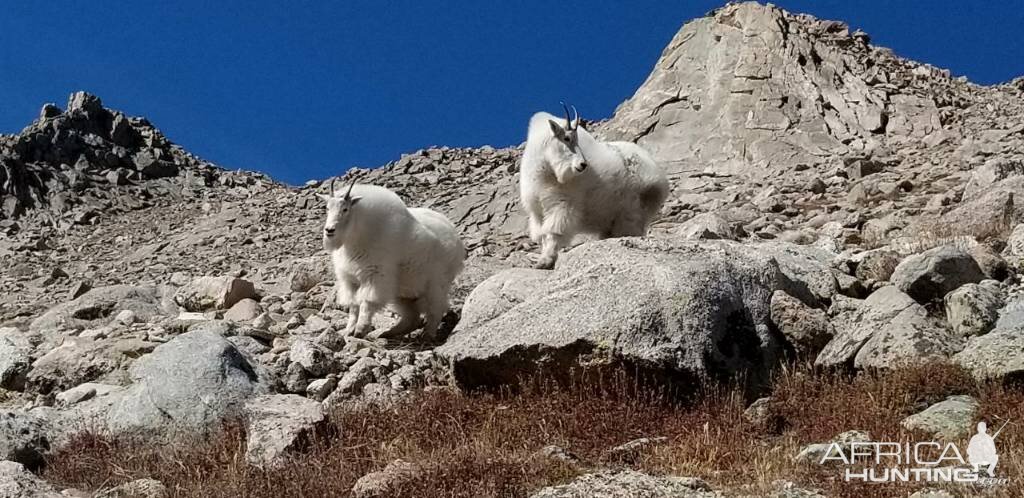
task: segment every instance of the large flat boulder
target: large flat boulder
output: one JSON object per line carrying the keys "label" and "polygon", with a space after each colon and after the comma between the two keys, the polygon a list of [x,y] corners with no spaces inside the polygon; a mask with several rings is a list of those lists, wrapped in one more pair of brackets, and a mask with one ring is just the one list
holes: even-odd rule
{"label": "large flat boulder", "polygon": [[989,378],[1016,381],[1024,380],[1024,328],[1020,327],[1013,328],[998,328],[984,335],[971,338],[964,349],[952,357],[955,362],[968,370],[977,378]]}
{"label": "large flat boulder", "polygon": [[953,209],[938,216],[921,216],[903,232],[927,239],[949,237],[949,227],[957,227],[956,233],[969,234],[980,240],[992,236],[1004,238],[1006,229],[1024,221],[1024,208],[1021,204],[1024,200],[1020,193],[1024,191],[1024,176],[1017,175],[1008,177],[964,195],[961,203]]}
{"label": "large flat boulder", "polygon": [[982,165],[974,170],[971,175],[970,179],[965,187],[963,195],[963,199],[972,199],[977,197],[979,193],[992,186],[1008,178],[1016,176],[1024,176],[1024,163],[1019,159],[999,156],[988,160]]}
{"label": "large flat boulder", "polygon": [[922,411],[908,417],[901,421],[901,426],[909,430],[917,430],[925,432],[932,436],[938,436],[947,441],[952,441],[970,435],[972,431],[972,426],[978,411],[979,405],[978,401],[970,396],[964,395],[953,395],[940,402],[934,404]]}
{"label": "large flat boulder", "polygon": [[34,361],[27,377],[25,388],[29,392],[46,394],[56,390],[66,390],[86,382],[97,380],[106,380],[117,383],[123,380],[126,367],[135,359],[154,350],[158,344],[135,338],[116,338],[95,340],[87,337],[69,337],[60,345]]}
{"label": "large flat boulder", "polygon": [[917,362],[947,358],[962,348],[963,340],[930,316],[925,308],[911,297],[894,286],[886,286],[874,292],[858,306],[851,316],[834,321],[835,335],[818,355],[815,364],[822,367],[890,368]]}
{"label": "large flat boulder", "polygon": [[240,416],[243,405],[250,397],[270,392],[268,375],[227,340],[215,332],[202,330],[183,334],[158,347],[150,354],[136,361],[131,367],[130,374],[134,382],[110,409],[107,418],[107,424],[114,433],[131,433],[146,436],[184,434],[204,434],[217,431],[225,419]]}
{"label": "large flat boulder", "polygon": [[556,377],[582,365],[626,365],[679,380],[729,376],[742,373],[750,380],[761,381],[783,355],[783,338],[770,328],[769,303],[774,290],[785,290],[796,296],[805,293],[808,283],[795,281],[785,275],[774,255],[779,247],[746,246],[728,241],[678,241],[624,238],[586,243],[567,253],[553,272],[517,269],[498,273],[480,285],[465,301],[462,321],[438,353],[452,362],[456,380],[469,387],[515,383],[521,375],[537,371]]}
{"label": "large flat boulder", "polygon": [[786,290],[791,295],[812,306],[826,306],[840,290],[835,271],[830,266],[837,255],[827,250],[810,246],[778,241],[769,241],[750,247],[764,253],[776,261],[779,265],[780,269],[790,285]]}
{"label": "large flat boulder", "polygon": [[291,453],[300,451],[310,444],[316,435],[326,430],[327,422],[323,408],[319,402],[296,395],[265,395],[254,397],[245,403],[243,412],[246,424],[247,441],[246,450],[247,461],[253,465],[271,467],[280,463]]}
{"label": "large flat boulder", "polygon": [[922,303],[941,299],[948,293],[965,284],[980,282],[986,278],[979,265],[967,251],[953,245],[943,245],[906,258],[895,269],[891,277],[892,283],[902,291]]}

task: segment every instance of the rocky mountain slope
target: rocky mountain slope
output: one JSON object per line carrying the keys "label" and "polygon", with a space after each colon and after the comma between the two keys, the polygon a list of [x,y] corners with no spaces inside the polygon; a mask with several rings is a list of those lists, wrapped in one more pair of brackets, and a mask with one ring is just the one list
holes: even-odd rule
{"label": "rocky mountain slope", "polygon": [[[74,93],[63,111],[49,103],[23,132],[0,138],[0,403],[11,409],[0,423],[0,457],[34,466],[85,420],[118,434],[161,435],[207,431],[262,394],[268,406],[251,408],[280,414],[315,406],[332,409],[363,399],[384,399],[423,385],[493,386],[534,370],[567,374],[579,366],[632,366],[683,388],[711,379],[746,377],[754,394],[776,366],[790,358],[812,361],[824,368],[892,368],[921,358],[956,361],[981,376],[1015,377],[1024,374],[1024,297],[1017,275],[1024,257],[1024,79],[990,87],[975,85],[944,70],[900,58],[844,25],[753,3],[732,4],[683,26],[637,93],[594,129],[605,138],[635,140],[650,149],[670,173],[673,192],[648,238],[587,242],[569,252],[553,273],[528,269],[535,248],[525,239],[517,192],[518,148],[433,148],[405,155],[381,168],[351,170],[343,177],[390,187],[409,203],[445,212],[459,228],[471,255],[458,282],[444,345],[341,337],[345,314],[323,307],[332,279],[320,243],[322,183],[289,188],[257,173],[223,170],[184,151],[146,121],[108,109],[93,94]],[[251,453],[261,462],[278,459],[298,433],[262,427]]]}

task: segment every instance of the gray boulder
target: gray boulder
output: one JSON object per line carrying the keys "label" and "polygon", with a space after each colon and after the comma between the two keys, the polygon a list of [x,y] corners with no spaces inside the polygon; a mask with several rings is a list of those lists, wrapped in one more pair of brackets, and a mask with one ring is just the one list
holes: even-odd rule
{"label": "gray boulder", "polygon": [[675,234],[685,239],[697,240],[700,239],[717,239],[736,240],[738,237],[737,230],[726,220],[720,216],[713,213],[703,213],[697,215],[683,223],[675,230]]}
{"label": "gray boulder", "polygon": [[1024,259],[1024,223],[1015,226],[1008,237],[1006,246],[1002,253],[1004,257],[1008,258],[1019,267]]}
{"label": "gray boulder", "polygon": [[32,368],[27,377],[26,390],[35,393],[48,393],[55,390],[65,390],[86,382],[97,380],[106,380],[116,383],[125,381],[124,369],[136,358],[153,351],[158,344],[134,338],[96,340],[80,337],[69,337],[60,345],[39,358],[32,364]]}
{"label": "gray boulder", "polygon": [[962,395],[948,396],[948,398],[904,419],[900,425],[906,429],[922,431],[947,441],[952,441],[968,435],[972,432],[972,426],[979,407],[978,401],[970,396]]}
{"label": "gray boulder", "polygon": [[1007,239],[1007,244],[1004,250],[1004,253],[1012,256],[1020,257],[1024,257],[1024,223],[1020,223],[1015,225]]}
{"label": "gray boulder", "polygon": [[87,382],[74,387],[58,394],[54,397],[58,406],[65,407],[71,406],[97,398],[106,396],[121,392],[124,388],[121,386]]}
{"label": "gray boulder", "polygon": [[210,276],[205,276],[196,279],[184,286],[178,289],[174,296],[174,301],[188,311],[195,312],[213,309],[228,309],[244,299],[255,299],[259,298],[252,283],[246,280],[229,276],[214,277]]}
{"label": "gray boulder", "polygon": [[858,279],[863,281],[872,280],[879,282],[888,281],[891,277],[894,270],[900,261],[899,253],[887,249],[871,250],[856,256],[859,256],[853,260],[857,263],[855,274]]}
{"label": "gray boulder", "polygon": [[980,284],[966,284],[946,295],[944,299],[946,318],[954,332],[964,336],[984,334],[991,330],[995,325],[999,317],[999,309],[1004,305],[998,282],[988,280]]}
{"label": "gray boulder", "polygon": [[793,348],[800,358],[814,358],[832,338],[832,329],[825,311],[808,306],[783,291],[779,290],[773,293],[770,303],[770,312],[771,320]]}
{"label": "gray boulder", "polygon": [[976,378],[990,378],[1012,380],[1021,380],[1024,376],[1024,328],[998,328],[984,335],[971,338],[964,349],[952,357],[955,362],[970,371]]}
{"label": "gray boulder", "polygon": [[423,473],[423,469],[417,464],[399,459],[390,463],[381,470],[364,475],[356,481],[351,490],[352,496],[356,498],[382,498],[394,496],[395,488],[419,478]]}
{"label": "gray boulder", "polygon": [[1007,260],[987,244],[978,243],[971,247],[969,251],[970,255],[975,259],[987,279],[991,279],[997,281],[1005,280],[1011,273],[1011,269]]}
{"label": "gray boulder", "polygon": [[892,274],[891,281],[898,288],[920,302],[924,303],[942,298],[948,293],[967,283],[977,283],[985,279],[985,275],[978,264],[968,252],[951,245],[945,245],[928,250],[922,253],[905,258],[896,268]]}
{"label": "gray boulder", "polygon": [[380,367],[380,363],[374,358],[367,356],[360,359],[350,366],[343,376],[338,380],[337,385],[333,393],[326,398],[324,402],[325,406],[334,406],[349,398],[353,397],[361,393],[366,386],[374,383],[377,379],[376,372]]}
{"label": "gray boulder", "polygon": [[868,432],[860,430],[849,430],[839,434],[828,442],[822,443],[815,443],[804,446],[793,459],[795,462],[820,464],[831,448],[833,444],[839,444],[844,450],[844,452],[848,452],[853,443],[859,443],[868,442],[872,440],[871,436]]}
{"label": "gray boulder", "polygon": [[22,410],[0,410],[0,460],[8,460],[20,463],[34,469],[42,465],[44,457],[51,449],[52,443],[48,435],[51,426],[45,417],[40,417],[36,413]]}
{"label": "gray boulder", "polygon": [[270,392],[268,375],[247,358],[233,345],[218,334],[208,331],[197,331],[183,334],[158,347],[150,354],[136,361],[129,370],[134,382],[113,406],[107,418],[110,429],[116,433],[131,433],[147,436],[179,434],[206,434],[217,430],[224,419],[239,415],[244,402],[252,396]]}
{"label": "gray boulder", "polygon": [[1024,295],[1017,295],[1008,299],[1005,306],[998,311],[998,316],[995,328],[1007,329],[1012,328],[1017,328],[1024,329]]}
{"label": "gray boulder", "polygon": [[325,430],[327,421],[321,403],[296,395],[265,395],[252,398],[245,403],[244,410],[247,437],[246,456],[248,463],[258,466],[271,467],[280,464],[289,453],[300,451],[318,434]]}
{"label": "gray boulder", "polygon": [[[583,364],[594,365],[628,364],[654,373],[693,379],[743,373],[752,381],[762,380],[782,356],[781,340],[769,330],[769,300],[775,290],[798,292],[807,285],[787,278],[775,256],[780,251],[723,241],[684,242],[623,238],[586,243],[567,253],[557,269],[544,275],[530,272],[518,288],[508,272],[499,273],[472,292],[463,309],[463,319],[438,353],[452,362],[455,378],[467,387],[512,383],[525,373],[536,370],[557,376]],[[495,289],[514,289],[505,294]]]}
{"label": "gray boulder", "polygon": [[816,306],[826,306],[839,291],[839,283],[831,267],[836,255],[830,251],[810,246],[804,246],[786,242],[772,241],[751,246],[752,250],[759,251],[777,262],[784,277],[788,282],[786,292],[809,305]]}
{"label": "gray boulder", "polygon": [[[464,311],[459,323],[459,328],[463,329],[474,328],[499,316],[514,307],[528,300],[536,288],[543,286],[550,276],[550,271],[522,268],[512,268],[498,272],[475,287],[466,299],[463,307]],[[469,313],[465,313],[467,309],[473,310]]]}
{"label": "gray boulder", "polygon": [[294,292],[305,292],[315,287],[322,282],[331,282],[334,277],[329,259],[325,254],[319,254],[317,255],[293,260],[288,269],[286,278],[287,288],[286,290]]}
{"label": "gray boulder", "polygon": [[172,162],[158,158],[148,151],[143,151],[132,155],[132,161],[136,169],[140,172],[147,178],[159,178],[171,176],[175,176],[178,172],[178,167]]}
{"label": "gray boulder", "polygon": [[567,484],[543,488],[534,494],[531,498],[610,498],[633,497],[658,498],[718,498],[720,495],[712,491],[709,485],[701,479],[685,477],[658,477],[631,470],[625,470],[617,472],[607,471],[581,475]]}
{"label": "gray boulder", "polygon": [[104,110],[101,99],[97,96],[84,91],[78,91],[73,93],[69,96],[66,108],[69,114],[78,112],[87,113],[102,113]]}
{"label": "gray boulder", "polygon": [[318,345],[311,341],[302,339],[296,341],[292,346],[289,352],[289,360],[299,365],[308,373],[315,377],[323,377],[331,373],[337,373],[339,366],[333,357],[333,352],[324,347]]}
{"label": "gray boulder", "polygon": [[925,490],[918,491],[908,496],[908,498],[957,498],[955,495],[948,491],[939,489],[923,489]]}
{"label": "gray boulder", "polygon": [[[913,307],[917,304],[913,299],[893,286],[886,286],[873,293],[864,301],[842,300],[833,303],[832,313],[837,319],[833,320],[835,335],[816,358],[815,365],[825,367],[835,367],[852,364],[853,360],[864,344],[876,331],[881,329],[902,312]],[[840,307],[841,304],[849,304],[845,307]]]}
{"label": "gray boulder", "polygon": [[963,199],[970,199],[975,197],[982,191],[1008,178],[1015,176],[1024,176],[1024,162],[1017,160],[1013,160],[1002,157],[997,157],[988,160],[982,165],[974,170],[964,190]]}
{"label": "gray boulder", "polygon": [[886,286],[873,293],[856,308],[848,318],[834,321],[835,335],[816,358],[815,365],[823,367],[852,366],[856,368],[888,368],[914,362],[945,358],[958,350],[963,341],[942,327],[929,317],[926,309],[909,296],[893,286]]}
{"label": "gray boulder", "polygon": [[925,309],[918,304],[897,315],[883,328],[873,333],[858,352],[854,360],[854,367],[858,369],[876,369],[897,368],[909,365],[945,360],[963,348],[964,342],[962,337],[952,332],[930,317]]}
{"label": "gray boulder", "polygon": [[13,328],[0,328],[0,389],[21,391],[24,387],[26,374],[29,370],[32,361],[30,357],[31,346],[22,333]]}
{"label": "gray boulder", "polygon": [[156,479],[148,478],[144,478],[131,481],[97,493],[93,498],[164,498],[170,494],[165,485]]}
{"label": "gray boulder", "polygon": [[[921,219],[916,222],[917,227],[912,227],[907,231],[927,234],[935,231],[933,227],[962,227],[964,233],[969,233],[980,239],[991,236],[999,236],[1009,227],[1020,223],[1024,217],[1024,209],[1020,193],[1024,191],[1024,176],[1012,176],[995,183],[969,197],[965,196],[963,202],[957,207],[937,219]],[[947,230],[940,228],[939,233]]]}
{"label": "gray boulder", "polygon": [[232,306],[224,314],[223,318],[228,321],[242,323],[252,322],[256,318],[262,313],[259,303],[255,300],[250,298],[246,298],[239,301]]}
{"label": "gray boulder", "polygon": [[24,465],[11,461],[0,461],[0,497],[21,498],[61,498],[65,496],[55,490],[53,486],[32,474]]}

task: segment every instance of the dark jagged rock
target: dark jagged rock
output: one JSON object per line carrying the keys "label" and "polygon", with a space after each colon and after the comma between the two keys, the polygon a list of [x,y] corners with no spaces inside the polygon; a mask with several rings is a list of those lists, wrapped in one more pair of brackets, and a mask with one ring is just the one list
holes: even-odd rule
{"label": "dark jagged rock", "polygon": [[[211,164],[194,157],[172,143],[144,119],[130,118],[119,112],[106,109],[97,95],[77,91],[69,97],[66,110],[62,111],[53,104],[44,105],[37,120],[16,135],[0,137],[0,218],[16,218],[33,209],[49,208],[58,216],[66,212],[70,198],[81,204],[87,204],[90,198],[101,198],[109,192],[106,185],[124,186],[136,182],[176,176],[184,169],[205,176],[205,183],[212,183],[217,169]],[[60,197],[63,192],[75,192],[74,197]],[[117,181],[110,181],[111,174],[119,175]]]}

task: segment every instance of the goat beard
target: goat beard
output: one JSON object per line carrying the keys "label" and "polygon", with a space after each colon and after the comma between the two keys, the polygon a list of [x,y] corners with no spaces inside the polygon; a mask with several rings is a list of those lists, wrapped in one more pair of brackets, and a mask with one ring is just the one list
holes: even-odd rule
{"label": "goat beard", "polygon": [[327,252],[331,252],[341,247],[342,243],[338,237],[331,237],[324,235],[323,238],[323,247]]}

